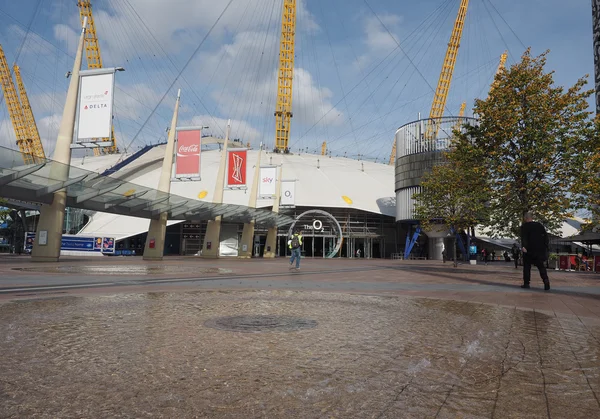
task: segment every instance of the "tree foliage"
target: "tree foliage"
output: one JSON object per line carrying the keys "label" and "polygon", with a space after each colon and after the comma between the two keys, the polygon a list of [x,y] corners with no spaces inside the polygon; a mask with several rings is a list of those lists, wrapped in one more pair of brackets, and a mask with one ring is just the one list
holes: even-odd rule
{"label": "tree foliage", "polygon": [[414,195],[415,205],[415,215],[425,229],[431,228],[431,224],[441,223],[454,228],[457,232],[462,230],[467,231],[481,222],[486,216],[489,197],[487,179],[483,174],[484,168],[480,162],[479,150],[475,149],[466,139],[458,137],[453,140],[450,151],[443,154],[444,158],[442,163],[433,167],[432,171],[426,174],[421,181],[421,192]]}
{"label": "tree foliage", "polygon": [[491,199],[487,226],[496,234],[517,236],[523,213],[531,210],[552,230],[557,229],[574,208],[572,204],[573,188],[581,183],[582,176],[590,175],[583,172],[597,149],[592,134],[593,122],[590,116],[588,99],[593,91],[584,89],[587,82],[587,76],[580,79],[569,89],[554,85],[553,72],[545,72],[547,52],[534,58],[528,49],[523,55],[521,61],[496,76],[495,85],[486,100],[476,100],[474,110],[480,124],[468,128],[464,134],[459,135],[462,142],[470,142],[482,161]]}
{"label": "tree foliage", "polygon": [[600,117],[597,116],[594,125],[593,132],[589,135],[596,153],[583,160],[583,169],[581,173],[573,187],[573,196],[579,208],[584,209],[586,213],[590,215],[591,220],[584,228],[596,231],[600,231]]}
{"label": "tree foliage", "polygon": [[10,215],[10,211],[11,211],[9,208],[5,207],[6,202],[1,198],[0,199],[0,224],[2,224],[2,222],[6,220],[6,218]]}

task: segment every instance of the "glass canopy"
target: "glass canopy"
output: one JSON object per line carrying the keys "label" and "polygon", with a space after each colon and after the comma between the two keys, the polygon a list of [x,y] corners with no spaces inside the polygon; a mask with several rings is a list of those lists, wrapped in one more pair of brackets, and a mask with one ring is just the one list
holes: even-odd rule
{"label": "glass canopy", "polygon": [[277,214],[269,210],[252,208],[230,204],[217,204],[166,193],[150,188],[120,180],[112,176],[104,176],[98,173],[67,165],[48,159],[38,160],[33,164],[24,164],[23,153],[0,146],[0,198],[40,204],[51,204],[54,192],[65,189],[67,193],[67,206],[89,210],[150,219],[157,219],[161,213],[167,212],[169,220],[211,220],[220,215],[224,221],[239,222],[249,222],[254,219],[256,224],[270,227],[290,225],[294,218],[285,215]]}

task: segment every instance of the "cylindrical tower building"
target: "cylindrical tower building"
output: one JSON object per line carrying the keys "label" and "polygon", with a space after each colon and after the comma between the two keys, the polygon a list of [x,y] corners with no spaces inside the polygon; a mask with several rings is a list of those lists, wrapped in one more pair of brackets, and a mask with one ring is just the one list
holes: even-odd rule
{"label": "cylindrical tower building", "polygon": [[[396,149],[395,178],[396,208],[396,221],[408,223],[415,223],[414,208],[414,201],[411,196],[420,191],[420,186],[423,175],[430,171],[435,164],[441,161],[443,151],[448,150],[453,136],[453,130],[460,129],[467,124],[472,125],[476,124],[477,119],[468,117],[444,117],[432,119],[423,119],[408,123],[400,127],[395,133]],[[429,240],[429,257],[435,259],[440,259],[443,246],[443,238],[448,233],[440,231],[436,232],[427,232]]]}

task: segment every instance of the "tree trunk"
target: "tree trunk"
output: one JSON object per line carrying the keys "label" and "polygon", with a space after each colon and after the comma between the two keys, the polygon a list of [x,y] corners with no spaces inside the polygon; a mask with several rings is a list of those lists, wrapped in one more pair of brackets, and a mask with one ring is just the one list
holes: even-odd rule
{"label": "tree trunk", "polygon": [[453,250],[454,258],[454,267],[456,267],[458,266],[457,259],[457,249],[458,233],[459,232],[455,231],[454,240],[454,252]]}

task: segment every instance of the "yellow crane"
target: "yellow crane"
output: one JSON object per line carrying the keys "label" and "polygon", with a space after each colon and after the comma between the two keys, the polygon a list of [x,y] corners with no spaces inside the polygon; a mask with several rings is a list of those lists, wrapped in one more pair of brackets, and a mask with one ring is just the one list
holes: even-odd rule
{"label": "yellow crane", "polygon": [[469,0],[461,0],[459,10],[449,42],[433,102],[430,112],[429,121],[426,133],[426,138],[431,139],[435,138],[439,130],[439,125],[436,120],[443,116],[455,66],[469,3]]}
{"label": "yellow crane", "polygon": [[3,91],[10,118],[15,132],[17,145],[22,154],[25,164],[32,164],[36,162],[45,159],[45,155],[29,102],[20,74],[20,69],[15,64],[15,71],[21,95],[20,99],[15,87],[4,52],[0,45],[0,77]]}
{"label": "yellow crane", "polygon": [[279,58],[278,83],[276,109],[274,114],[276,119],[276,130],[275,147],[279,150],[287,150],[289,143],[289,137],[292,114],[292,90],[294,63],[295,37],[296,21],[296,0],[283,0],[282,20]]}
{"label": "yellow crane", "polygon": [[[450,39],[435,94],[431,109],[426,131],[425,138],[432,139],[436,137],[439,130],[439,125],[437,119],[443,116],[453,75],[468,8],[469,0],[461,0],[461,2]],[[390,156],[389,164],[393,165],[395,160],[396,148],[396,142],[394,141],[392,152]]]}
{"label": "yellow crane", "polygon": [[[500,60],[495,76],[497,76],[500,72],[504,70],[508,54],[508,51],[506,51],[501,55]],[[498,84],[496,79],[494,77],[494,80],[491,86],[491,90],[493,90],[497,85]]]}
{"label": "yellow crane", "polygon": [[[77,4],[79,8],[81,24],[83,25],[85,17],[87,20],[87,26],[85,36],[85,47],[88,69],[96,69],[103,68],[103,66],[96,30],[92,10],[92,6],[90,0],[80,0]],[[108,154],[112,154],[117,152],[116,140],[114,132],[114,126],[112,126],[110,142],[111,141],[112,145],[101,148],[94,148],[94,155]],[[109,139],[94,139],[98,141],[106,141]]]}
{"label": "yellow crane", "polygon": [[24,119],[27,129],[28,127],[29,137],[31,140],[31,144],[30,144],[33,155],[41,159],[45,159],[45,154],[38,129],[25,88],[21,75],[19,66],[15,64],[13,68],[20,96]]}

